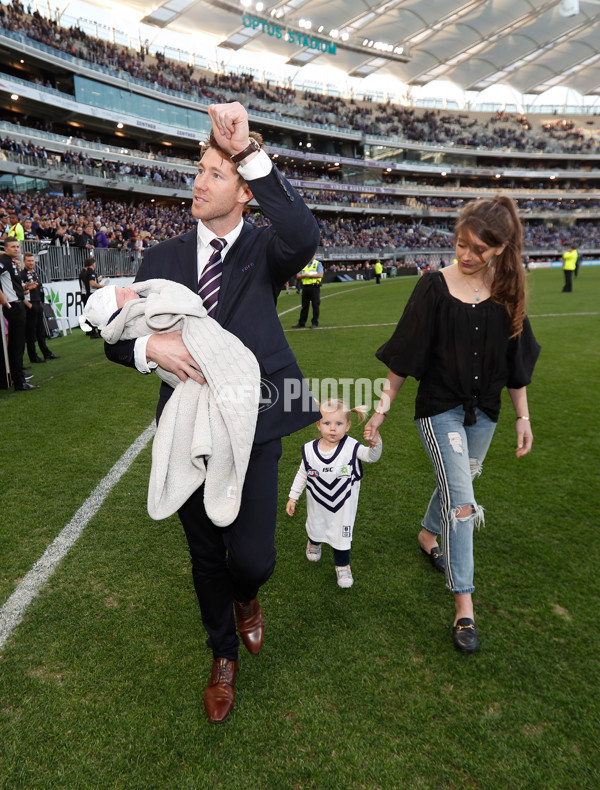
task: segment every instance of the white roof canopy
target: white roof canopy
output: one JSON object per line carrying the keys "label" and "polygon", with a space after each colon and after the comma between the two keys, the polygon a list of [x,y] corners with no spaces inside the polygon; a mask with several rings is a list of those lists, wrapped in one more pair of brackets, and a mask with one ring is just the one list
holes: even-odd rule
{"label": "white roof canopy", "polygon": [[150,9],[142,0],[128,0],[123,4],[139,11],[143,23],[187,33],[207,34],[218,38],[220,47],[270,53],[285,57],[288,63],[299,66],[310,64],[338,68],[351,76],[364,77],[374,73],[392,77],[410,86],[422,86],[434,80],[449,80],[464,91],[481,91],[494,84],[506,84],[522,94],[538,94],[558,85],[586,94],[600,94],[600,0],[393,0],[287,0],[283,2],[241,0],[161,0]]}

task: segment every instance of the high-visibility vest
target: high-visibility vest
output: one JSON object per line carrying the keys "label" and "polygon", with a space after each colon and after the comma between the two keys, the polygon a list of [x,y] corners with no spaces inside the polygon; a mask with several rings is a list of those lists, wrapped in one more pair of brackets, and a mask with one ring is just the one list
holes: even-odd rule
{"label": "high-visibility vest", "polygon": [[10,238],[15,238],[19,241],[24,241],[24,231],[23,227],[20,222],[18,222],[10,227],[7,236]]}
{"label": "high-visibility vest", "polygon": [[570,250],[563,253],[562,257],[564,262],[563,266],[564,270],[575,270],[578,258],[578,254],[576,250]]}
{"label": "high-visibility vest", "polygon": [[[314,260],[302,269],[302,273],[317,273],[320,262],[316,259],[312,259]],[[320,284],[322,279],[321,277],[314,278],[312,277],[302,277],[302,281],[303,285],[309,285]]]}

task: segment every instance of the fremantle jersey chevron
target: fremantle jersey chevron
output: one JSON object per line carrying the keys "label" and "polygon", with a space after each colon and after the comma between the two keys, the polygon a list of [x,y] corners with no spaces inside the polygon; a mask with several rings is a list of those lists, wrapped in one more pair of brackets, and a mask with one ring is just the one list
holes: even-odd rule
{"label": "fremantle jersey chevron", "polygon": [[361,480],[363,473],[361,461],[377,461],[381,453],[381,446],[371,449],[346,435],[340,442],[333,453],[323,454],[319,451],[319,439],[309,443],[302,448],[303,460],[300,471],[304,471],[306,475],[307,503],[307,520],[306,527],[309,538],[317,542],[326,542],[333,547],[341,550],[350,548],[354,523],[356,517]]}
{"label": "fremantle jersey chevron", "polygon": [[332,513],[337,513],[342,507],[345,501],[351,496],[354,484],[362,479],[362,464],[357,458],[359,443],[346,435],[340,442],[333,454],[328,457],[322,455],[319,451],[319,439],[303,447],[302,452],[307,475],[307,495],[311,494],[315,501]]}

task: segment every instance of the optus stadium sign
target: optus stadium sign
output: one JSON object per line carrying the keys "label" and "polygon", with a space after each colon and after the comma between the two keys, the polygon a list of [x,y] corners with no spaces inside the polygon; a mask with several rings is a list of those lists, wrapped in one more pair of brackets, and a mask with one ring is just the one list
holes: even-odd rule
{"label": "optus stadium sign", "polygon": [[337,55],[337,45],[333,42],[303,33],[290,30],[274,23],[246,13],[242,17],[242,23],[245,27],[257,30],[276,39],[283,40],[294,46],[307,48],[327,54],[333,55]]}

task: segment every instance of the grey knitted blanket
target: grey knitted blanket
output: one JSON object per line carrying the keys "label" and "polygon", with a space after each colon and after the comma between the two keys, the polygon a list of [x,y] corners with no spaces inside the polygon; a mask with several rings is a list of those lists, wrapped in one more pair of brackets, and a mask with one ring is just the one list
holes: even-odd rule
{"label": "grey knitted blanket", "polygon": [[260,390],[260,373],[256,357],[241,341],[208,316],[199,296],[183,285],[166,280],[153,279],[130,286],[144,298],[129,301],[101,333],[108,343],[164,332],[181,331],[183,341],[207,381],[204,386],[191,379],[184,382],[168,371],[157,368],[156,373],[174,389],[161,416],[152,447],[152,463],[148,494],[148,513],[154,519],[162,519],[174,514],[203,482],[206,513],[214,524],[225,527],[232,523],[239,512],[242,490],[256,427]]}

